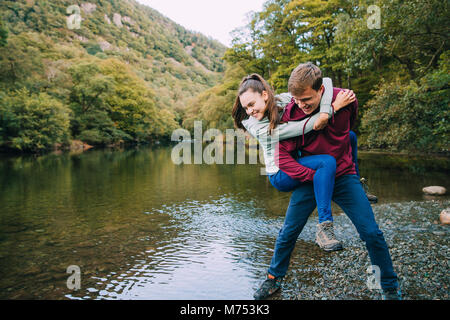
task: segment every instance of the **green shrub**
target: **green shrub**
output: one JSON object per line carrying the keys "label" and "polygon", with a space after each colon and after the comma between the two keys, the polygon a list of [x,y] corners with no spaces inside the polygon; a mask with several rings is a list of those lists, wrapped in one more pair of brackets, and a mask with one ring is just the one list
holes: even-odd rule
{"label": "green shrub", "polygon": [[449,108],[450,98],[450,77],[448,65],[449,63],[448,56],[444,55],[439,69],[425,76],[418,81],[410,81],[407,85],[400,81],[389,83],[383,82],[374,93],[374,98],[368,102],[367,111],[364,115],[361,122],[362,142],[366,144],[371,148],[386,148],[396,150],[402,150],[422,152],[428,151],[439,152],[448,152],[450,148],[450,112]]}
{"label": "green shrub", "polygon": [[22,89],[3,96],[0,101],[0,126],[1,146],[12,149],[30,152],[38,152],[50,149],[57,143],[67,144],[69,140],[69,120],[70,110],[57,100],[51,97],[46,93],[32,94],[26,89]]}

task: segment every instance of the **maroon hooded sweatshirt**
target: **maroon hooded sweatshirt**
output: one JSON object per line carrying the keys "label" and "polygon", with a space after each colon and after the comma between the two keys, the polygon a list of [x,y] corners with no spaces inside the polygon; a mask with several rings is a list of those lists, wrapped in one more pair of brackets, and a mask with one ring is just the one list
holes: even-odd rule
{"label": "maroon hooded sweatshirt", "polygon": [[[295,159],[298,150],[301,150],[301,156],[327,154],[333,156],[336,160],[336,177],[351,174],[356,174],[355,166],[352,160],[352,151],[350,141],[349,132],[356,120],[358,108],[358,103],[356,99],[354,102],[339,110],[329,121],[328,125],[323,130],[317,131],[313,131],[305,135],[300,136],[284,140],[279,143],[279,154],[275,156],[275,160],[278,167],[284,172],[294,179],[304,182],[312,182],[315,170],[306,167],[299,164]],[[287,105],[281,121],[297,121],[311,116],[304,113],[292,99],[290,104]],[[337,94],[343,89],[337,88],[333,88],[333,96],[332,101],[335,101]],[[313,114],[320,111],[318,109]]]}

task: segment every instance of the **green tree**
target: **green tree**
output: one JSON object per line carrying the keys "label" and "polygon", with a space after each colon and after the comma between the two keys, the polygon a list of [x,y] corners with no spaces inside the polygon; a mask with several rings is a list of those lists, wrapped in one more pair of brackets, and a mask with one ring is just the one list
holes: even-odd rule
{"label": "green tree", "polygon": [[0,47],[2,47],[6,46],[7,42],[8,35],[8,31],[6,27],[4,25],[2,21],[0,19]]}
{"label": "green tree", "polygon": [[133,74],[129,67],[117,60],[113,59],[109,59],[102,62],[101,66],[102,72],[113,79],[115,84],[114,94],[108,96],[105,100],[109,110],[111,118],[119,129],[133,137],[136,142],[143,142],[156,137],[169,136],[172,131],[178,127],[173,114],[167,110],[162,111],[155,106],[153,91],[145,85],[144,81]]}
{"label": "green tree", "polygon": [[227,66],[223,83],[217,85],[194,98],[187,106],[183,122],[183,127],[192,131],[194,127],[194,120],[203,121],[204,128],[216,128],[220,130],[224,130],[228,128],[233,128],[234,124],[231,115],[232,107],[236,98],[237,89],[242,78],[246,73],[244,69],[239,65]]}
{"label": "green tree", "polygon": [[[448,79],[446,75],[449,51],[447,22],[449,18],[448,2],[436,0],[425,1],[381,0],[376,1],[364,0],[345,1],[341,0],[267,0],[262,11],[251,14],[249,25],[236,31],[232,48],[227,50],[224,57],[229,67],[238,67],[246,73],[258,72],[279,92],[285,91],[290,73],[300,62],[311,61],[320,66],[325,76],[331,77],[335,86],[352,88],[356,93],[359,101],[362,136],[360,142],[371,147],[388,148],[398,150],[423,150],[448,152]],[[231,113],[232,99],[226,101],[230,108],[221,108],[213,104],[226,103],[220,99],[226,95],[224,89],[231,79],[225,76],[222,83],[200,95],[193,103],[192,112],[185,111],[185,123],[201,118],[207,120],[208,125],[227,122],[221,120]],[[369,5],[377,5],[381,11],[381,29],[368,28]]]}
{"label": "green tree", "polygon": [[394,71],[389,66],[395,66],[394,74],[405,72],[411,80],[422,76],[431,69],[436,69],[438,65],[438,59],[441,54],[449,49],[449,40],[448,35],[450,28],[446,22],[449,18],[449,3],[445,1],[433,0],[428,1],[414,0],[409,1],[395,0],[381,0],[374,2],[380,8],[381,28],[377,29],[368,28],[367,23],[368,16],[367,11],[368,7],[373,4],[373,1],[359,0],[351,11],[352,15],[341,16],[337,29],[337,40],[342,45],[346,58],[346,68],[352,69],[353,73],[372,69],[378,73],[382,73],[386,76]]}
{"label": "green tree", "polygon": [[64,144],[68,142],[70,137],[69,124],[70,110],[58,101],[45,93],[33,94],[26,89],[22,89],[2,96],[0,100],[0,142],[2,146],[11,149],[30,152],[39,152],[48,150],[58,143]]}
{"label": "green tree", "polygon": [[86,61],[80,61],[72,65],[72,66],[69,70],[70,76],[71,74],[73,84],[70,98],[75,114],[82,114],[87,112],[92,109],[103,110],[107,107],[104,101],[106,97],[112,93],[114,89],[113,79],[110,77],[101,73],[97,60],[88,60]]}
{"label": "green tree", "polygon": [[2,47],[0,45],[0,71],[0,78],[1,86],[10,89],[18,89],[25,86],[31,89],[36,82],[39,81],[39,75],[44,73],[41,51],[38,46],[39,37],[35,37],[35,34],[20,34],[22,35],[8,37],[8,43]]}
{"label": "green tree", "polygon": [[365,144],[372,148],[379,148],[395,150],[405,150],[413,152],[423,152],[424,150],[438,152],[450,152],[450,111],[448,107],[450,103],[450,55],[442,55],[440,67],[417,81],[411,80],[407,85],[403,81],[383,82],[374,93],[374,97],[368,104],[368,109],[362,120],[361,127]]}

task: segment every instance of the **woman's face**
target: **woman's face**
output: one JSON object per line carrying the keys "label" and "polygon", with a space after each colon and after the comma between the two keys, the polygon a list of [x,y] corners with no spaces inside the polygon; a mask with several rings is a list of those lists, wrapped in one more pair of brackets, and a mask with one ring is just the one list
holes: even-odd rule
{"label": "woman's face", "polygon": [[261,94],[250,89],[240,95],[240,101],[242,106],[248,115],[260,120],[263,118],[267,107],[266,102],[268,99],[268,95],[266,91],[263,91]]}

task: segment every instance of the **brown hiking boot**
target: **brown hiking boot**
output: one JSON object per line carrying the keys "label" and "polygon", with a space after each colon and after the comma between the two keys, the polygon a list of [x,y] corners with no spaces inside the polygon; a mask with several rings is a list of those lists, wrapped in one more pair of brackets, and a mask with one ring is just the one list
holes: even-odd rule
{"label": "brown hiking boot", "polygon": [[367,198],[368,199],[370,203],[377,203],[378,201],[378,200],[377,196],[374,195],[369,193],[369,188],[367,182],[368,181],[364,178],[362,178],[361,177],[360,182],[363,188]]}
{"label": "brown hiking boot", "polygon": [[329,221],[325,221],[317,225],[316,242],[319,246],[323,250],[328,252],[342,250],[343,248],[341,242],[337,240],[334,234],[333,222]]}

